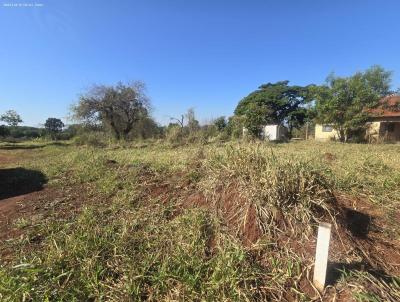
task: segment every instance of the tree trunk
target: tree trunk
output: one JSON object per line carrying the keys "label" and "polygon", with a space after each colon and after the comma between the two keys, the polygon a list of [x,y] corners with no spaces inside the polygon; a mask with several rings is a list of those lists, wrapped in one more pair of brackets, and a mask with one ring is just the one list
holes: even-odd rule
{"label": "tree trunk", "polygon": [[127,125],[123,131],[123,136],[126,141],[128,137],[128,136],[131,131],[133,127],[134,122],[128,122]]}
{"label": "tree trunk", "polygon": [[341,142],[345,142],[346,140],[345,130],[344,129],[340,129],[338,132],[339,136],[339,141]]}
{"label": "tree trunk", "polygon": [[115,125],[114,121],[112,119],[110,122],[110,126],[113,132],[116,139],[119,140],[121,139],[121,135]]}

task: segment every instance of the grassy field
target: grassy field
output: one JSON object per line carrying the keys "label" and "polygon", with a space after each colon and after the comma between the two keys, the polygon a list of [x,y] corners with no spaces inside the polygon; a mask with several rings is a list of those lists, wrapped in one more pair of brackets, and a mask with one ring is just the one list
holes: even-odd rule
{"label": "grassy field", "polygon": [[[1,193],[0,210],[2,221],[0,284],[0,301],[312,301],[400,301],[400,211],[400,145],[363,145],[332,143],[298,142],[279,144],[237,142],[205,145],[169,146],[157,140],[122,146],[113,145],[103,148],[77,147],[67,143],[48,143],[0,144]],[[317,224],[322,221],[332,222],[334,227],[330,256],[330,281],[325,293],[318,293],[311,284]]]}

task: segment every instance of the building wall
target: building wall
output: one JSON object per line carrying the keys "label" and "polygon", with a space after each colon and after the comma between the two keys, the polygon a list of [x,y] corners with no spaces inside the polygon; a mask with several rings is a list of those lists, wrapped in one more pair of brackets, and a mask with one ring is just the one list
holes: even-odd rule
{"label": "building wall", "polygon": [[395,128],[394,137],[395,141],[400,142],[400,123],[396,123]]}
{"label": "building wall", "polygon": [[287,137],[287,128],[281,125],[275,125],[266,125],[262,127],[262,132],[261,134],[263,139],[270,140],[268,141],[283,140]]}
{"label": "building wall", "polygon": [[[382,141],[393,142],[395,142],[400,141],[400,122],[381,122],[380,131],[379,135]],[[389,129],[388,125],[391,125],[391,131],[389,131]]]}
{"label": "building wall", "polygon": [[[381,120],[376,120],[369,123],[366,131],[366,140],[371,143],[384,142],[400,142],[400,119],[395,119]],[[338,139],[337,131],[333,130],[330,132],[323,132],[323,125],[319,124],[316,124],[315,129],[315,140],[322,141],[328,141],[334,139]],[[392,124],[392,130],[388,132],[388,124]]]}
{"label": "building wall", "polygon": [[315,140],[320,141],[328,141],[336,139],[338,139],[337,131],[333,129],[332,130],[331,132],[327,132],[323,131],[323,125],[321,124],[316,124],[315,127]]}
{"label": "building wall", "polygon": [[278,125],[267,125],[262,128],[262,135],[263,139],[269,140],[272,141],[277,140],[279,134]]}
{"label": "building wall", "polygon": [[380,127],[381,123],[380,121],[377,121],[369,123],[368,127],[366,131],[366,138],[369,143],[378,142],[380,137]]}

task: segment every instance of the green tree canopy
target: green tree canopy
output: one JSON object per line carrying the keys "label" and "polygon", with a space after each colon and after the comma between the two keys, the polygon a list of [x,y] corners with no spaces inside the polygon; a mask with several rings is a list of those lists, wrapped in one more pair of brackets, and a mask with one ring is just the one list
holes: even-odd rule
{"label": "green tree canopy", "polygon": [[19,114],[14,110],[9,110],[4,113],[4,114],[0,116],[0,121],[2,121],[6,123],[10,126],[14,126],[14,127],[18,126],[18,124],[23,122]]}
{"label": "green tree canopy", "polygon": [[225,116],[222,116],[215,119],[213,123],[219,132],[223,131],[226,127],[227,126],[227,122]]}
{"label": "green tree canopy", "polygon": [[281,81],[274,83],[269,83],[262,85],[255,91],[251,93],[240,101],[235,110],[235,115],[244,116],[245,127],[254,135],[258,135],[259,130],[261,125],[268,124],[284,124],[288,125],[290,132],[293,127],[301,126],[304,122],[306,117],[306,111],[303,105],[309,101],[309,86],[305,87],[299,86],[289,86],[289,81]]}
{"label": "green tree canopy", "polygon": [[351,132],[356,131],[365,126],[368,116],[367,109],[377,106],[379,99],[391,93],[390,89],[392,73],[379,66],[373,66],[365,71],[357,73],[349,77],[338,77],[332,74],[328,77],[325,85],[312,88],[312,93],[316,101],[316,120],[318,123],[329,124],[336,130],[341,141],[346,141]]}
{"label": "green tree canopy", "polygon": [[60,119],[56,118],[48,118],[45,123],[44,125],[47,132],[51,135],[53,139],[55,138],[57,133],[61,132],[64,126],[64,124]]}
{"label": "green tree canopy", "polygon": [[50,132],[55,133],[61,132],[64,126],[64,124],[60,119],[56,118],[48,118],[45,123],[44,125],[46,130]]}

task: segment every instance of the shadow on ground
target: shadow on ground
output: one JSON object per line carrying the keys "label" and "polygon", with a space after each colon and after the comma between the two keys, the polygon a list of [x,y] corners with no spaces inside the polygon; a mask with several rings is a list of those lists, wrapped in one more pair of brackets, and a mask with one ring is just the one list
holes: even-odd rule
{"label": "shadow on ground", "polygon": [[18,168],[0,169],[0,200],[32,192],[41,190],[46,182],[47,184],[47,178],[43,173],[39,171],[22,168]]}
{"label": "shadow on ground", "polygon": [[341,278],[347,274],[352,271],[364,271],[369,273],[376,278],[384,281],[388,283],[392,282],[392,278],[386,274],[384,270],[375,269],[363,262],[346,263],[338,262],[328,262],[327,274],[326,285],[335,285]]}
{"label": "shadow on ground", "polygon": [[10,150],[27,149],[25,150],[34,149],[38,149],[43,148],[47,146],[66,146],[66,144],[64,143],[58,142],[55,142],[51,143],[38,145],[22,144],[13,144],[11,143],[3,145],[0,146],[0,150]]}
{"label": "shadow on ground", "polygon": [[358,238],[366,239],[371,227],[372,219],[372,217],[366,214],[350,209],[346,209],[345,212],[347,228],[352,234],[354,236]]}

